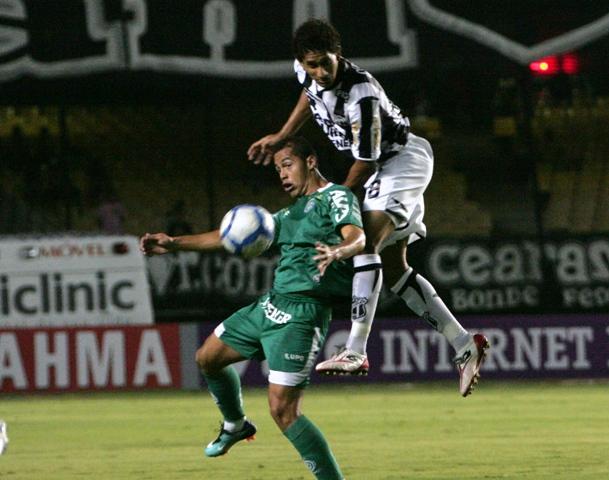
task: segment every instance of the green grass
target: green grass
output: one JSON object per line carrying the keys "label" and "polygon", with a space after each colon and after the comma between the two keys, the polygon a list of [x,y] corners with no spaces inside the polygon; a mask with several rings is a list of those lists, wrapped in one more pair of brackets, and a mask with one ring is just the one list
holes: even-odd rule
{"label": "green grass", "polygon": [[[609,477],[609,383],[544,382],[540,383],[486,382],[468,399],[460,398],[454,384],[374,385],[364,381],[348,386],[327,387],[313,386],[306,392],[303,410],[326,434],[347,479],[554,479],[596,480]],[[0,417],[8,423],[10,442],[8,451],[0,459],[1,480],[106,479],[214,479],[255,480],[312,478],[291,446],[274,425],[267,411],[266,392],[258,388],[244,391],[246,412],[260,428],[255,442],[236,445],[228,455],[215,459],[203,458],[202,445],[215,437],[219,418],[216,408],[205,392],[134,393],[28,396],[0,396]]]}

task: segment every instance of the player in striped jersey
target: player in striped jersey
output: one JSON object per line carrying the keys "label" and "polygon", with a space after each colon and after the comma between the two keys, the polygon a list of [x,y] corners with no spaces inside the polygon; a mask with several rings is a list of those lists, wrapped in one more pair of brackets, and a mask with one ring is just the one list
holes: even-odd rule
{"label": "player in striped jersey", "polygon": [[400,245],[398,262],[404,266],[401,276],[392,280],[392,291],[405,301],[407,306],[445,336],[456,352],[455,360],[460,376],[460,394],[467,396],[477,381],[488,342],[482,334],[472,335],[462,327],[439,297],[430,283],[407,264],[407,245],[426,236],[423,195],[431,179],[433,170],[433,153],[429,142],[409,131],[409,121],[389,99],[379,82],[369,73],[342,56],[340,36],[333,26],[322,20],[313,19],[302,24],[294,34],[293,47],[295,58],[294,67],[297,78],[303,89],[296,105],[282,128],[276,133],[268,135],[253,143],[248,150],[248,158],[256,163],[269,164],[272,157],[272,147],[287,136],[295,133],[312,116],[338,150],[350,152],[354,161],[343,184],[354,190],[364,185],[366,191],[362,209],[366,239],[365,253],[354,257],[355,272],[352,295],[352,328],[345,348],[316,367],[318,372],[341,374],[366,374],[369,367],[366,351],[366,345],[380,292],[383,274],[380,253],[385,247],[396,243]]}

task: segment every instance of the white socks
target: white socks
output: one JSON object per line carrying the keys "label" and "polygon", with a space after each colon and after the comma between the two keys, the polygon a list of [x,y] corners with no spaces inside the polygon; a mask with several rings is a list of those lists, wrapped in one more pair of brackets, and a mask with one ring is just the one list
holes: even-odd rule
{"label": "white socks", "polygon": [[469,333],[465,330],[455,318],[435,291],[432,285],[410,267],[403,275],[400,280],[390,289],[404,300],[408,307],[430,324],[433,328],[443,334],[455,350],[458,351],[468,343],[470,337]]}
{"label": "white socks", "polygon": [[[403,300],[412,311],[424,319],[433,328],[444,335],[453,348],[458,351],[470,341],[470,335],[455,318],[429,282],[410,267],[391,289],[395,293]],[[352,314],[352,324],[350,334],[345,347],[360,354],[366,354],[366,345],[376,310],[382,284],[382,265],[380,256],[376,254],[355,255],[354,260],[355,273],[353,281]]]}
{"label": "white socks", "polygon": [[233,421],[224,420],[223,425],[223,429],[231,433],[236,432],[242,430],[245,422],[245,417],[242,417],[241,419]]}
{"label": "white socks", "polygon": [[375,313],[382,284],[382,265],[380,255],[376,254],[364,254],[355,256],[353,260],[355,273],[353,281],[352,294],[352,313],[351,315],[352,325],[349,337],[346,344],[346,348],[361,354],[366,354],[366,345]]}

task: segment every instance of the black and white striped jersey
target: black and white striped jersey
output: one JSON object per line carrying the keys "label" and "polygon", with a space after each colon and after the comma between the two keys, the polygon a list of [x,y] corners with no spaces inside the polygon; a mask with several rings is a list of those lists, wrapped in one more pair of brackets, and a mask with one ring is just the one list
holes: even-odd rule
{"label": "black and white striped jersey", "polygon": [[298,61],[293,62],[295,73],[309,100],[314,119],[321,127],[332,143],[340,150],[350,150],[355,159],[373,161],[382,160],[403,149],[407,141],[409,125],[408,118],[402,115],[399,108],[390,101],[381,85],[371,74],[345,59],[341,59],[342,64],[339,68],[338,81],[332,89],[323,89],[307,74]]}

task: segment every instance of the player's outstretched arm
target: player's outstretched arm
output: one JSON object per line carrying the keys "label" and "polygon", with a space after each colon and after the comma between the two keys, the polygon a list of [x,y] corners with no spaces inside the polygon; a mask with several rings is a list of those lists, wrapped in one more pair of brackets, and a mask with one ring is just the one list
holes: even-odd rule
{"label": "player's outstretched arm", "polygon": [[146,256],[161,255],[172,252],[181,251],[213,251],[222,249],[219,230],[216,230],[199,234],[172,237],[164,233],[155,233],[153,234],[147,233],[140,238],[140,249]]}
{"label": "player's outstretched arm", "polygon": [[347,259],[363,251],[365,244],[365,237],[363,229],[354,225],[349,224],[342,226],[340,231],[344,241],[337,245],[329,246],[320,242],[316,243],[317,254],[312,259],[317,262],[317,266],[320,273],[323,276],[327,268],[333,261]]}
{"label": "player's outstretched arm", "polygon": [[267,135],[250,145],[247,152],[248,159],[256,164],[268,165],[272,162],[273,152],[272,150],[275,145],[285,138],[297,132],[302,126],[311,116],[311,112],[309,106],[309,102],[306,95],[303,90],[295,106],[288,119],[279,132]]}

